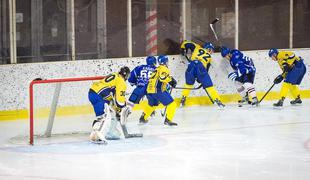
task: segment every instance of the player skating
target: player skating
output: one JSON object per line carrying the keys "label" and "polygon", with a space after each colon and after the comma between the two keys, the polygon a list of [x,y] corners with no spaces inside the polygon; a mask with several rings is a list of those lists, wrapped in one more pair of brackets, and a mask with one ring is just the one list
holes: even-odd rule
{"label": "player skating", "polygon": [[306,72],[306,67],[304,63],[302,58],[295,55],[293,52],[289,51],[278,51],[277,49],[273,48],[269,50],[269,55],[272,59],[278,63],[283,72],[275,78],[274,83],[276,84],[280,83],[284,79],[280,92],[280,100],[276,103],[272,104],[276,107],[282,107],[285,99],[288,93],[288,91],[290,91],[294,99],[289,103],[293,105],[297,104],[301,104],[302,102],[300,95],[300,92],[298,86],[301,82]]}
{"label": "player skating", "polygon": [[[240,107],[241,106],[245,103],[250,103],[254,106],[258,106],[259,103],[256,94],[255,86],[253,85],[256,71],[256,69],[253,62],[251,58],[246,56],[240,51],[236,49],[232,50],[226,47],[222,47],[221,50],[221,54],[225,59],[229,60],[230,64],[234,71],[229,74],[228,78],[232,80],[236,86],[238,93],[241,95],[242,99],[238,101]],[[252,99],[252,102],[249,102],[249,95]]]}
{"label": "player skating", "polygon": [[93,121],[92,127],[93,129],[90,136],[90,139],[95,142],[99,142],[106,143],[106,137],[110,131],[111,135],[112,133],[113,138],[119,138],[121,132],[117,128],[116,121],[120,119],[120,115],[121,111],[126,105],[126,100],[125,96],[126,88],[126,81],[128,78],[130,73],[130,69],[126,66],[121,68],[119,72],[108,75],[103,79],[97,82],[94,82],[91,87],[88,94],[89,101],[90,101],[94,109],[97,119]]}
{"label": "player skating", "polygon": [[[146,59],[146,65],[140,65],[134,68],[131,72],[128,81],[132,86],[136,86],[131,95],[129,98],[128,104],[130,108],[133,108],[135,104],[139,104],[141,100],[145,95],[149,98],[149,96],[146,91],[147,85],[152,72],[156,69],[156,58],[153,56],[148,56]],[[141,123],[147,123],[147,119],[144,119],[144,113],[143,113],[139,121]]]}
{"label": "player skating", "polygon": [[165,118],[164,124],[167,125],[171,126],[175,126],[178,124],[172,121],[175,114],[176,108],[176,104],[170,93],[168,93],[166,88],[168,84],[172,86],[172,87],[176,87],[177,82],[176,81],[170,74],[170,70],[168,68],[168,57],[165,55],[161,55],[159,56],[158,57],[158,61],[159,65],[151,75],[147,86],[148,102],[149,106],[147,106],[144,110],[144,116],[142,117],[144,121],[148,119],[153,111],[154,111],[156,106],[160,103],[161,103],[165,106],[167,106],[167,112]]}
{"label": "player skating", "polygon": [[[190,93],[191,89],[196,81],[202,85],[206,92],[212,102],[213,103],[217,103],[218,106],[222,108],[225,106],[221,101],[218,93],[214,87],[211,79],[208,73],[211,64],[210,64],[212,60],[211,55],[214,51],[214,47],[212,43],[208,42],[202,47],[200,45],[190,41],[183,41],[181,45],[182,54],[186,57],[189,62],[188,61],[188,66],[185,73],[185,79],[186,81],[185,88],[182,93],[181,104],[181,106],[184,106],[185,104],[186,99]],[[187,54],[190,50],[192,54],[190,58],[187,57]]]}

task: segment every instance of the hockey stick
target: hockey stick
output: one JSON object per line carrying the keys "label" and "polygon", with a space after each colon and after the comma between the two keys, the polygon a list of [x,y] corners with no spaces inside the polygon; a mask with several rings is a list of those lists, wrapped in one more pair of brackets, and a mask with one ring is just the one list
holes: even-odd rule
{"label": "hockey stick", "polygon": [[261,102],[271,90],[274,86],[275,84],[274,82],[273,84],[264,95],[260,100],[259,103],[261,103]]}
{"label": "hockey stick", "polygon": [[141,133],[128,133],[128,131],[126,125],[123,125],[120,123],[123,133],[125,138],[134,138],[143,137],[143,134]]}
{"label": "hockey stick", "polygon": [[210,95],[206,89],[204,89],[207,95],[212,103],[213,105],[214,103],[214,102]]}
{"label": "hockey stick", "polygon": [[216,31],[215,32],[213,25],[214,27],[215,23],[217,23],[219,20],[219,18],[214,19],[211,23],[210,26],[210,27],[215,37],[215,38],[219,43],[220,44]]}
{"label": "hockey stick", "polygon": [[190,88],[180,87],[176,87],[173,89],[181,89],[194,90],[200,89],[202,86],[202,84],[201,84],[197,87]]}

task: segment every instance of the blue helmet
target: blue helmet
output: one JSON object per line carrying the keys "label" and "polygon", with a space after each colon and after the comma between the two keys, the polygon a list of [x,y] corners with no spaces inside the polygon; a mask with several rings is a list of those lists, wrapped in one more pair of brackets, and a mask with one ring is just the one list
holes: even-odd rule
{"label": "blue helmet", "polygon": [[206,42],[203,46],[204,49],[210,49],[214,51],[215,51],[215,49],[214,45],[210,42]]}
{"label": "blue helmet", "polygon": [[228,47],[224,47],[224,45],[221,49],[221,53],[222,57],[226,57],[229,53],[230,55],[230,51],[231,51]]}
{"label": "blue helmet", "polygon": [[156,58],[153,56],[148,56],[146,59],[147,66],[148,65],[155,65],[156,63]]}
{"label": "blue helmet", "polygon": [[278,50],[276,48],[272,48],[270,49],[268,55],[269,53],[269,57],[272,57],[275,53],[277,55],[278,54]]}
{"label": "blue helmet", "polygon": [[159,55],[158,58],[158,63],[160,64],[164,64],[165,66],[168,62],[168,57],[165,55]]}

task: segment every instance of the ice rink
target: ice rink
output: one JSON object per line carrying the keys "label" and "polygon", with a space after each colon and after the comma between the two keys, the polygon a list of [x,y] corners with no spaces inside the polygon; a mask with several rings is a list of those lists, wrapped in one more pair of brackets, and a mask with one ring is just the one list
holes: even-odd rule
{"label": "ice rink", "polygon": [[158,109],[156,116],[146,125],[137,125],[140,112],[135,112],[130,117],[128,128],[131,132],[143,132],[144,138],[127,139],[115,141],[109,141],[109,145],[98,145],[88,142],[86,135],[77,138],[71,137],[73,141],[53,142],[31,146],[27,145],[16,145],[9,140],[16,135],[20,130],[28,127],[27,121],[0,121],[0,179],[34,179],[60,180],[73,179],[91,179],[95,178],[105,180],[310,180],[310,100],[305,100],[302,106],[290,106],[288,100],[282,109],[274,109],[271,101],[266,101],[258,108],[246,107],[239,108],[234,104],[227,105],[224,110],[220,110],[215,106],[187,107],[178,109],[175,117],[178,127],[168,127],[163,125],[163,120]]}

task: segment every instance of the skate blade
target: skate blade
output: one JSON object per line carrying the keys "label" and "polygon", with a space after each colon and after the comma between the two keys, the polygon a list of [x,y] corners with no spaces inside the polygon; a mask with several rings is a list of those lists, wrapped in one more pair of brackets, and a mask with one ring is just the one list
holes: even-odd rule
{"label": "skate blade", "polygon": [[274,109],[280,110],[283,109],[283,106],[273,106],[273,110]]}

